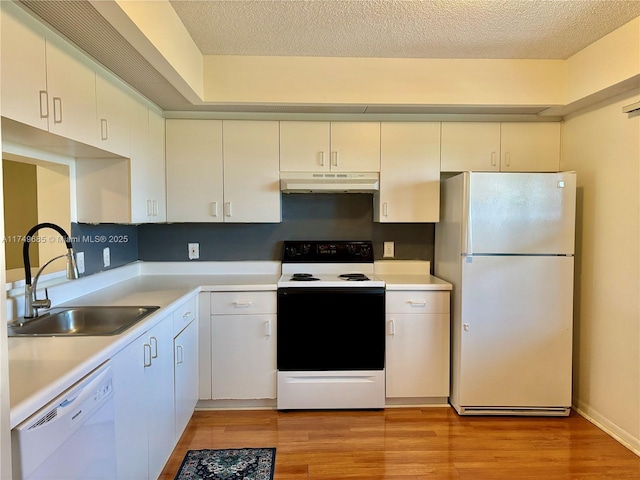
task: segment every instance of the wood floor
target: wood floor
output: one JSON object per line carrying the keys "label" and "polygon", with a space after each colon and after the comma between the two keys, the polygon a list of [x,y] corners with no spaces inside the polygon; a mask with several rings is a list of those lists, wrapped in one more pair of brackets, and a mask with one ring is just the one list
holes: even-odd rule
{"label": "wood floor", "polygon": [[275,480],[303,479],[332,480],[346,478],[352,480],[430,480],[453,479],[476,480],[492,479],[541,480],[578,479],[582,480],[611,479],[619,480],[640,479],[640,458],[577,414],[559,418],[495,417],[460,417],[450,408],[405,408],[380,411],[279,412],[275,411],[204,411],[195,413],[160,478],[164,480],[173,479],[187,450],[211,448],[276,447]]}

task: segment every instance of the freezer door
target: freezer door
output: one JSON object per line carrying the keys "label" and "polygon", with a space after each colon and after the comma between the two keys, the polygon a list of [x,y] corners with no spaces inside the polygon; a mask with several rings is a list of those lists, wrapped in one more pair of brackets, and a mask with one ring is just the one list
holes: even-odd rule
{"label": "freezer door", "polygon": [[465,407],[569,407],[571,403],[573,273],[573,257],[504,256],[470,257],[463,260],[461,315],[453,320],[462,323],[453,329],[458,334],[459,350],[454,348],[456,367],[453,374],[460,376],[453,380],[459,392],[458,404]]}
{"label": "freezer door", "polygon": [[466,237],[463,248],[463,253],[472,254],[574,254],[574,240],[576,197],[576,173],[496,173],[470,172],[469,176],[466,215],[467,221],[462,230]]}

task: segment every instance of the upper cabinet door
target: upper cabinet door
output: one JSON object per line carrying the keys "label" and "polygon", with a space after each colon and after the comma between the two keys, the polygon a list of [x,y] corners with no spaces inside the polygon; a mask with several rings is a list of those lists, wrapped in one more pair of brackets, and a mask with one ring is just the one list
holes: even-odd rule
{"label": "upper cabinet door", "polygon": [[96,112],[96,76],[93,70],[56,45],[52,42],[46,41],[47,72],[47,82],[49,106],[49,131],[58,135],[90,145],[97,145]]}
{"label": "upper cabinet door", "polygon": [[1,77],[2,116],[45,130],[48,130],[48,118],[49,110],[47,96],[47,81],[45,39],[17,20],[12,10],[3,5],[2,14],[1,42],[1,56],[2,60]]}
{"label": "upper cabinet door", "polygon": [[542,172],[558,172],[560,163],[561,143],[561,126],[560,122],[544,123],[537,123],[526,122],[522,123],[502,123],[501,144],[502,157],[501,166],[501,171]]}
{"label": "upper cabinet door", "polygon": [[165,222],[167,213],[167,205],[165,159],[165,120],[163,116],[150,109],[148,113],[149,121],[149,133],[148,140],[147,161],[150,167],[146,172],[149,178],[148,188],[149,198],[153,200],[150,206],[150,210],[153,222]]}
{"label": "upper cabinet door", "polygon": [[[202,120],[168,119],[166,123],[167,209],[167,222],[223,222],[223,173],[222,150],[222,120]],[[245,172],[248,176],[253,172]]]}
{"label": "upper cabinet door", "polygon": [[287,172],[313,172],[330,171],[330,122],[302,121],[280,121],[280,170]]}
{"label": "upper cabinet door", "polygon": [[374,220],[381,222],[439,222],[440,176],[440,122],[382,122],[381,127],[381,157],[380,192],[374,196]]}
{"label": "upper cabinet door", "polygon": [[380,122],[331,122],[331,170],[341,172],[380,172]]}
{"label": "upper cabinet door", "polygon": [[115,85],[99,75],[96,75],[96,93],[97,115],[98,147],[104,150],[124,156],[129,157],[131,152],[130,145],[130,127],[129,123],[130,115],[130,110],[134,108],[135,101],[122,90]]}
{"label": "upper cabinet door", "polygon": [[224,222],[253,222],[276,223],[281,222],[281,195],[279,185],[279,121],[244,121],[224,120],[223,125],[224,192]]}
{"label": "upper cabinet door", "polygon": [[441,149],[441,170],[445,172],[476,171],[500,171],[500,123],[460,122],[442,122]]}
{"label": "upper cabinet door", "polygon": [[165,137],[164,118],[140,103],[135,102],[130,112],[131,132],[130,180],[131,184],[131,215],[133,223],[145,223],[166,222],[166,214],[165,145]]}

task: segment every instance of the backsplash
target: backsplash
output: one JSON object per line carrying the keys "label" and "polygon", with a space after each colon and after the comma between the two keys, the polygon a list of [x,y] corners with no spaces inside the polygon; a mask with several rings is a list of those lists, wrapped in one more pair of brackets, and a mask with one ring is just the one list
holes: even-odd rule
{"label": "backsplash", "polygon": [[[81,276],[88,275],[127,264],[138,260],[138,227],[134,225],[108,224],[85,224],[71,223],[71,236],[75,253],[84,252],[85,272]],[[109,247],[110,267],[104,267],[103,260],[103,249]]]}
{"label": "backsplash", "polygon": [[[433,264],[435,224],[383,224],[373,222],[373,203],[371,194],[293,194],[282,196],[282,222],[277,224],[232,224],[185,223],[128,225],[103,224],[99,225],[73,224],[72,235],[105,236],[107,241],[102,243],[82,243],[76,247],[77,251],[85,251],[86,274],[106,270],[102,265],[102,249],[107,246],[111,247],[112,267],[137,260],[150,261],[188,261],[188,243],[199,243],[200,261],[280,261],[283,240],[373,240],[376,260],[382,258],[383,242],[392,240],[395,244],[395,259],[410,260],[429,260]],[[123,243],[112,243],[107,240],[116,240],[126,234],[130,241]]]}

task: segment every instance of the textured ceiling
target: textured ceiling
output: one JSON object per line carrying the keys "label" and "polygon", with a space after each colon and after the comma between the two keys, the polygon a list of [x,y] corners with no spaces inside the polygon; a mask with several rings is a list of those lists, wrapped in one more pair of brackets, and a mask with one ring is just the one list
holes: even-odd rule
{"label": "textured ceiling", "polygon": [[171,0],[172,5],[203,54],[220,55],[306,56],[429,58],[506,58],[565,59],[632,19],[640,15],[640,1],[590,0],[292,0]]}
{"label": "textured ceiling", "polygon": [[[640,1],[594,0],[336,0],[170,0],[203,54],[230,55],[269,55],[434,58],[566,58],[632,19],[640,15]],[[349,113],[353,112],[404,113],[439,113],[428,106],[201,105],[193,106],[85,0],[19,0],[19,4],[34,13],[164,110],[209,110],[227,112]],[[537,113],[523,109],[520,113]]]}

